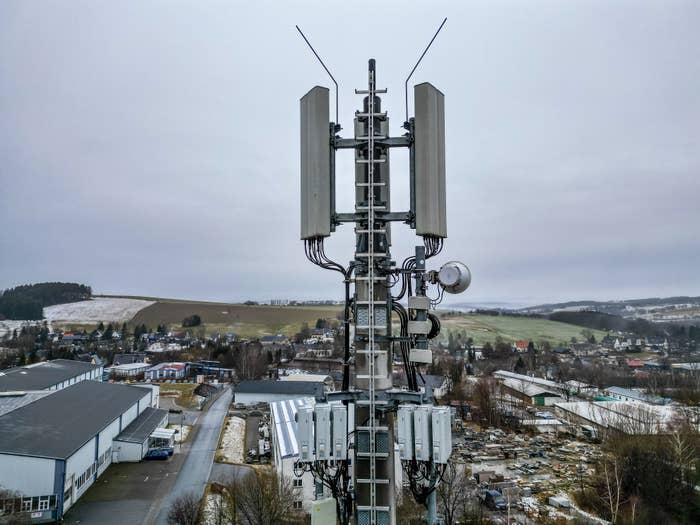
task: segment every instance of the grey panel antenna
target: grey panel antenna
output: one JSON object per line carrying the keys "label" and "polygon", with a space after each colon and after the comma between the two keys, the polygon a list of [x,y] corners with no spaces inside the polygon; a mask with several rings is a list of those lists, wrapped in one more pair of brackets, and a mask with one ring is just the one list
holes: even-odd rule
{"label": "grey panel antenna", "polygon": [[447,237],[446,222],[445,156],[445,134],[444,95],[428,82],[415,86],[414,161],[415,193],[415,214],[416,234],[421,235],[429,235],[442,238]]}
{"label": "grey panel antenna", "polygon": [[329,89],[316,86],[300,100],[301,116],[301,240],[329,236],[331,231],[331,161],[332,149],[330,145],[329,99]]}

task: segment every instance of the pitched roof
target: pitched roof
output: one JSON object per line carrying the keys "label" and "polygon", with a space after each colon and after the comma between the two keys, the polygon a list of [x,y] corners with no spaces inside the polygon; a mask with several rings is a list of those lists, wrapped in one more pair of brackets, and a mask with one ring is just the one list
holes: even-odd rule
{"label": "pitched roof", "polygon": [[0,391],[37,390],[42,390],[72,378],[94,370],[101,366],[79,361],[61,359],[57,359],[25,366],[12,368],[0,371]]}
{"label": "pitched roof", "polygon": [[105,383],[96,381],[82,381],[0,416],[0,453],[61,459],[66,459],[120,415],[148,394],[148,390],[134,386]]}
{"label": "pitched roof", "polygon": [[318,396],[323,394],[324,386],[322,382],[307,382],[285,381],[259,380],[247,380],[239,383],[234,389],[234,393],[276,394],[306,395],[313,396]]}

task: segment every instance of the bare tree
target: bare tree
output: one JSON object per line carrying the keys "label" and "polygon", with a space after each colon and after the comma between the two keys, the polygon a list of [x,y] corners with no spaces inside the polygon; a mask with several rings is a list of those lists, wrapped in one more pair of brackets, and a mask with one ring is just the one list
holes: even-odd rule
{"label": "bare tree", "polygon": [[289,479],[278,476],[273,470],[265,469],[256,469],[251,472],[241,479],[235,479],[226,486],[225,491],[232,514],[244,525],[263,525],[292,524],[299,523],[302,519],[301,513],[295,508],[295,503],[301,499],[301,495],[297,489],[293,487]]}
{"label": "bare tree", "polygon": [[611,522],[614,525],[618,523],[618,517],[622,500],[622,482],[621,484],[622,468],[617,457],[611,455],[604,458],[601,462],[601,474],[604,490],[602,498],[605,505],[610,514]]}
{"label": "bare tree", "polygon": [[18,492],[5,489],[0,486],[0,522],[4,525],[23,525],[30,524],[32,521],[27,512],[23,512],[21,508],[22,494]]}
{"label": "bare tree", "polygon": [[480,417],[487,420],[488,424],[492,425],[496,423],[497,419],[497,403],[496,382],[491,378],[481,377],[474,388],[474,399],[479,411]]}
{"label": "bare tree", "polygon": [[687,490],[692,494],[695,483],[693,473],[700,456],[697,446],[699,441],[698,436],[697,427],[687,426],[682,426],[674,429],[669,437],[671,457],[676,466],[678,479],[680,486],[683,491]]}
{"label": "bare tree", "polygon": [[193,493],[187,493],[175,499],[167,515],[167,520],[169,525],[196,525],[199,517],[200,499]]}
{"label": "bare tree", "polygon": [[404,488],[399,495],[396,510],[397,523],[404,525],[423,525],[427,523],[427,515],[425,506],[420,504],[415,501],[413,496],[409,490]]}
{"label": "bare tree", "polygon": [[437,498],[439,507],[444,517],[444,521],[445,525],[455,525],[465,511],[466,495],[469,488],[469,479],[465,471],[466,467],[464,464],[458,464],[454,462],[449,462],[443,475],[442,480],[437,489]]}

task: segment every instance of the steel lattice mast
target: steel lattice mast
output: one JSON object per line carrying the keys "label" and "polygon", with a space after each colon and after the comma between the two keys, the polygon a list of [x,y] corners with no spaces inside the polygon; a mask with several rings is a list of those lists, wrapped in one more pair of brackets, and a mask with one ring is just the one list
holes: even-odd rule
{"label": "steel lattice mast", "polygon": [[379,275],[378,269],[390,260],[389,245],[387,241],[387,225],[378,213],[389,212],[388,194],[389,190],[387,151],[376,143],[383,138],[382,129],[388,127],[386,114],[380,113],[380,100],[377,94],[387,90],[377,90],[375,60],[369,62],[368,90],[356,90],[357,94],[366,95],[362,111],[356,113],[355,133],[359,146],[356,150],[356,190],[357,235],[355,261],[356,266],[355,275],[356,311],[355,326],[356,386],[367,391],[367,399],[357,401],[355,415],[357,437],[355,455],[356,508],[359,524],[364,516],[368,516],[370,524],[389,523],[390,510],[395,499],[392,481],[393,453],[390,418],[379,418],[376,407],[387,402],[377,398],[378,392],[392,387],[391,357],[388,341],[391,329],[387,287],[387,274]]}
{"label": "steel lattice mast", "polygon": [[[443,292],[460,293],[469,285],[470,273],[462,263],[448,262],[438,271],[426,271],[426,260],[440,253],[446,233],[444,138],[444,95],[427,82],[415,87],[415,116],[403,124],[407,133],[399,137],[389,137],[389,120],[378,95],[387,92],[377,88],[376,61],[369,59],[367,89],[354,92],[364,96],[361,110],[355,112],[353,139],[339,137],[340,124],[329,121],[329,89],[316,86],[301,99],[301,234],[309,260],[322,268],[341,272],[345,286],[345,350],[343,362],[343,386],[340,392],[327,393],[325,402],[300,409],[296,417],[300,453],[295,472],[311,471],[315,479],[330,490],[341,525],[354,521],[357,525],[395,525],[396,475],[400,461],[403,480],[409,484],[416,501],[428,504],[430,525],[435,524],[435,490],[451,452],[450,408],[434,406],[430,388],[418,383],[419,367],[433,362],[428,340],[440,334],[439,318],[428,311],[438,303]],[[355,212],[341,214],[335,210],[335,152],[340,149],[355,150]],[[395,147],[409,148],[410,167],[409,178],[411,192],[409,211],[391,211],[389,153]],[[340,225],[349,223],[355,226],[355,254],[347,268],[327,258],[323,241]],[[404,223],[415,229],[424,242],[399,268],[390,256],[391,222]],[[406,377],[407,388],[393,388],[393,350]],[[432,302],[426,294],[428,285],[439,285],[438,299]],[[396,314],[401,328],[398,335],[392,334],[392,314]],[[401,286],[392,297],[390,289],[400,282]]]}

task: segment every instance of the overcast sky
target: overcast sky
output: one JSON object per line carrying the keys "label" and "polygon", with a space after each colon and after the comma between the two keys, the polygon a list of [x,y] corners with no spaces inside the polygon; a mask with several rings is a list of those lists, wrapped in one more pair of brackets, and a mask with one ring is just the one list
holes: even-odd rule
{"label": "overcast sky", "polygon": [[[331,84],[293,27],[299,23],[339,81],[342,136],[351,136],[353,113],[362,100],[352,90],[366,87],[367,58],[377,58],[378,86],[390,89],[382,99],[391,119],[392,136],[403,133],[403,80],[444,16],[448,22],[410,84],[429,81],[445,93],[449,239],[436,265],[459,258],[472,268],[473,285],[459,300],[531,303],[554,300],[632,298],[700,293],[700,1],[656,1],[310,2],[23,0],[1,0],[0,5],[0,288],[37,281],[68,280],[91,284],[95,292],[231,301],[278,298],[339,298],[342,292],[337,276],[306,261],[299,235],[299,98],[313,86]],[[407,152],[392,151],[392,205],[395,211],[407,209]],[[338,211],[352,211],[352,158],[346,151],[338,155]],[[351,228],[346,225],[326,243],[329,255],[347,263],[353,251]],[[393,257],[402,261],[418,239],[404,225],[394,228]]]}

